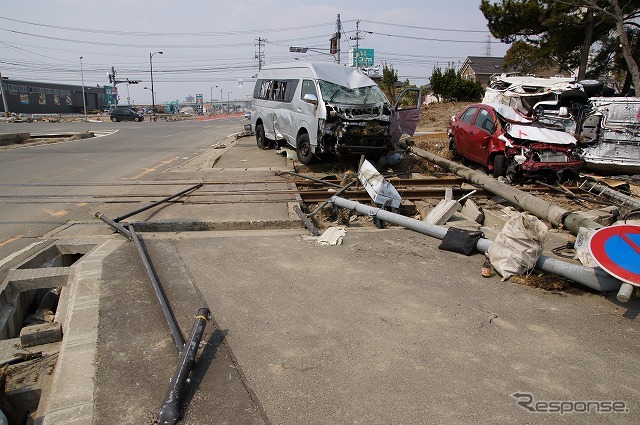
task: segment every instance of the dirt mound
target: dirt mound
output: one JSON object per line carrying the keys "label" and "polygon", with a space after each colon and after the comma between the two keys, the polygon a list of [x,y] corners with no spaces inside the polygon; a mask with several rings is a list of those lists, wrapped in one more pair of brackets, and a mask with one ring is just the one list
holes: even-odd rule
{"label": "dirt mound", "polygon": [[421,132],[446,132],[450,125],[450,120],[452,116],[457,114],[463,110],[470,103],[466,102],[433,102],[427,107],[421,110],[419,123],[416,131]]}

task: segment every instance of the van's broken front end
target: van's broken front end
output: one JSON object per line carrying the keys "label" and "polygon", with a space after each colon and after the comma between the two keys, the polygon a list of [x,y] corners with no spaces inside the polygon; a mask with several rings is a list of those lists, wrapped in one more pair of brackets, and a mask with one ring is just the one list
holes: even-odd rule
{"label": "van's broken front end", "polygon": [[326,102],[327,120],[320,120],[318,130],[318,139],[322,151],[328,153],[334,153],[338,155],[364,154],[384,155],[393,149],[390,126],[391,118],[390,106],[386,102],[375,105],[354,105],[338,104]]}

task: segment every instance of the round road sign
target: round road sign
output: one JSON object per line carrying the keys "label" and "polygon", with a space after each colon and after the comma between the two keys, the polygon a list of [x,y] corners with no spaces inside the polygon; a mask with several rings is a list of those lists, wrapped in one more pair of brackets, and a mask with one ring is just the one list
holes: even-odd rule
{"label": "round road sign", "polygon": [[589,245],[589,249],[591,254],[600,267],[613,276],[625,282],[635,286],[640,286],[640,227],[628,225],[620,225],[603,228],[596,231],[591,238]]}

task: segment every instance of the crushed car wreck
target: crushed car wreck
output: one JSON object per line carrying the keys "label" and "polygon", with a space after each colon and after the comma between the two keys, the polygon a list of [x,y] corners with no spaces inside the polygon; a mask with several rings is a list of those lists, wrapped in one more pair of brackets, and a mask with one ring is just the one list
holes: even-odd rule
{"label": "crushed car wreck", "polygon": [[640,98],[615,95],[613,90],[596,80],[573,81],[569,78],[556,78],[516,77],[503,75],[493,77],[489,87],[486,91],[483,103],[495,102],[514,107],[545,127],[561,130],[576,136],[580,155],[585,160],[585,168],[600,172],[619,174],[640,174]]}
{"label": "crushed car wreck", "polygon": [[395,149],[395,144],[403,134],[413,135],[418,122],[421,93],[421,89],[408,89],[402,92],[393,106],[373,80],[354,69],[329,63],[297,63],[267,66],[259,73],[254,90],[251,116],[258,146],[265,149],[283,142],[295,147],[299,161],[307,165],[317,156],[324,154],[343,156],[365,154],[372,157],[385,155]]}
{"label": "crushed car wreck", "polygon": [[460,156],[484,166],[496,177],[504,176],[512,180],[520,178],[546,178],[563,179],[569,174],[575,174],[584,165],[584,161],[578,156],[576,148],[576,139],[568,133],[540,126],[510,107],[502,104],[475,104],[469,106],[456,116],[452,117],[449,132],[449,147],[455,156]]}

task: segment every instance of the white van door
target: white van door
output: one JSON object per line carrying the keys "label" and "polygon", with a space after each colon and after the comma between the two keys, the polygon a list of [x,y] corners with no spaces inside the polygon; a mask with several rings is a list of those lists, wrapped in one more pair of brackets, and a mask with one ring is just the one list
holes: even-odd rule
{"label": "white van door", "polygon": [[421,102],[421,89],[415,88],[404,89],[399,96],[394,106],[393,115],[391,121],[391,137],[394,144],[399,141],[403,134],[413,135],[417,126],[419,118]]}
{"label": "white van door", "polygon": [[[319,100],[318,93],[315,81],[311,79],[303,79],[302,82],[299,98],[294,100],[295,109],[298,120],[298,129],[303,128],[307,129],[309,137],[310,144],[314,152],[318,142],[317,138],[318,124],[317,113]],[[311,100],[315,98],[315,103]]]}

